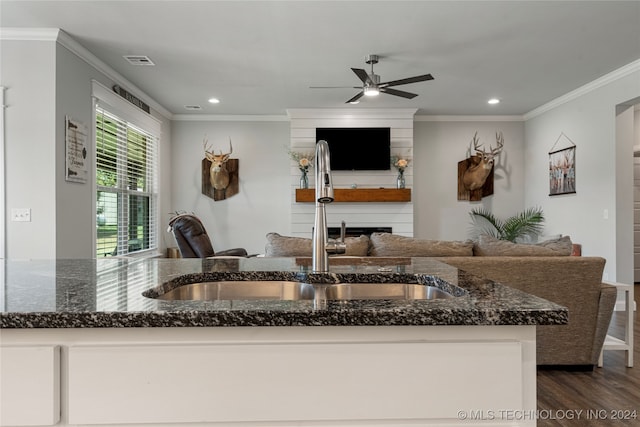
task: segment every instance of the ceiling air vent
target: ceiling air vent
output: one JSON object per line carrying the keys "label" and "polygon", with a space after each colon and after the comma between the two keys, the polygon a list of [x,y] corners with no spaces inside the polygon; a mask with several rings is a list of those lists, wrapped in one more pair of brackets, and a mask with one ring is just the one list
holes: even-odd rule
{"label": "ceiling air vent", "polygon": [[149,57],[142,55],[125,55],[124,57],[129,63],[133,65],[137,65],[154,66],[155,64],[151,61]]}
{"label": "ceiling air vent", "polygon": [[200,110],[202,109],[200,105],[186,105],[183,107],[187,110],[195,111]]}

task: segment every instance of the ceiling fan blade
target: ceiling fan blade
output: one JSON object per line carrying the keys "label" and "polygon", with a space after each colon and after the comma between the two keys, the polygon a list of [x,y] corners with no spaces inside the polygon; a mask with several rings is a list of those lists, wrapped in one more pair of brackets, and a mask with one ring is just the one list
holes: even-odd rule
{"label": "ceiling fan blade", "polygon": [[353,97],[347,101],[345,102],[348,103],[354,102],[358,100],[364,95],[364,91],[361,91]]}
{"label": "ceiling fan blade", "polygon": [[435,78],[430,74],[424,74],[426,75],[417,76],[403,79],[380,83],[379,87],[385,87],[394,86],[413,83],[425,81],[429,80],[433,80]]}
{"label": "ceiling fan blade", "polygon": [[395,89],[387,88],[380,88],[380,91],[391,95],[399,96],[404,98],[411,99],[419,95]]}
{"label": "ceiling fan blade", "polygon": [[350,88],[348,89],[354,88],[359,89],[362,87],[344,86],[311,86],[308,88],[313,89],[343,89]]}
{"label": "ceiling fan blade", "polygon": [[363,69],[351,68],[352,70],[364,84],[373,84],[373,83],[370,78],[366,71]]}

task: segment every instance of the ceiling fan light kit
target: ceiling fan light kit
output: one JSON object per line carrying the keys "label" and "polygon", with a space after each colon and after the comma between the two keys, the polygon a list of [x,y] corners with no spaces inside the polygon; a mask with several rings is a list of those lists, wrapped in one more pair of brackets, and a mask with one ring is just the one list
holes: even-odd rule
{"label": "ceiling fan light kit", "polygon": [[364,95],[367,96],[378,96],[380,93],[379,89],[376,87],[365,87],[364,90]]}

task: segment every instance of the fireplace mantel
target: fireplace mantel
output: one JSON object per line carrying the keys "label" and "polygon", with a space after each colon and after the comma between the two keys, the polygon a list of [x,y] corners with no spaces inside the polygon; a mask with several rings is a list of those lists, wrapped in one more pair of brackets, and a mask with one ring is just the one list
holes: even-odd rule
{"label": "fireplace mantel", "polygon": [[[334,191],[335,202],[411,202],[411,189],[379,188],[368,188],[346,189],[335,188]],[[315,202],[315,189],[296,189],[296,202]]]}

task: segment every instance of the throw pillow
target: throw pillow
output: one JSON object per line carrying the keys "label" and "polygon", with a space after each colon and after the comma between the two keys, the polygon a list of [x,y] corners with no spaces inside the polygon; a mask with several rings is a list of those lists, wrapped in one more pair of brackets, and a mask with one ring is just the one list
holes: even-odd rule
{"label": "throw pillow", "polygon": [[312,256],[312,239],[295,237],[283,236],[277,233],[269,233],[266,235],[267,241],[265,248],[265,256],[271,257]]}
{"label": "throw pillow", "polygon": [[374,233],[370,235],[371,246],[369,252],[370,256],[411,257],[434,257],[457,256],[473,256],[473,243],[471,242],[432,240],[419,239],[387,233]]}
{"label": "throw pillow", "polygon": [[572,249],[572,243],[568,235],[554,240],[550,240],[535,244],[519,244],[504,240],[500,240],[488,235],[480,235],[478,242],[475,243],[473,250],[474,256],[567,256],[571,255]]}
{"label": "throw pillow", "polygon": [[[283,236],[277,233],[269,233],[266,235],[267,243],[265,247],[265,256],[270,257],[285,257],[306,256],[311,257],[313,252],[312,239],[308,238],[304,238],[287,236]],[[367,256],[369,244],[369,240],[367,236],[362,235],[358,237],[349,237],[345,238],[346,248],[345,256]]]}
{"label": "throw pillow", "polygon": [[345,256],[349,256],[364,257],[368,255],[370,241],[369,237],[365,235],[362,235],[358,237],[345,237],[346,251]]}

